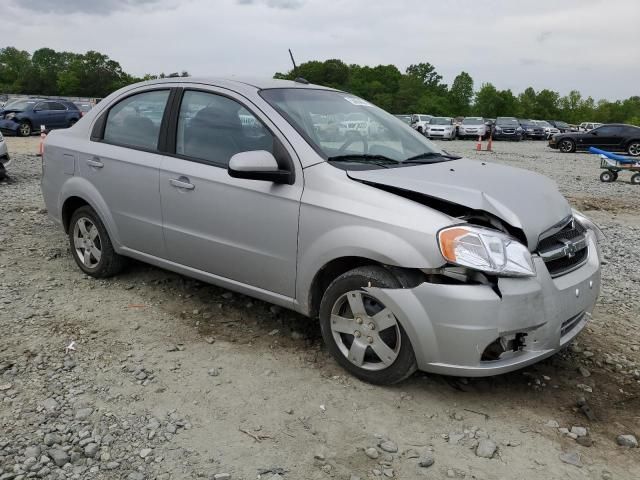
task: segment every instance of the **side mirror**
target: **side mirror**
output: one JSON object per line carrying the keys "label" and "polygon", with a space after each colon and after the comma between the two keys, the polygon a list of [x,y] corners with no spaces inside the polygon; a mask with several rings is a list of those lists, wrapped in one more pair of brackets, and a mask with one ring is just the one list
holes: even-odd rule
{"label": "side mirror", "polygon": [[595,130],[592,130],[588,132],[591,133],[593,135],[597,136],[598,134],[599,133]]}
{"label": "side mirror", "polygon": [[281,169],[272,153],[262,150],[256,150],[237,153],[231,157],[228,166],[228,172],[231,177],[254,180],[268,181],[281,184],[293,184],[291,172]]}

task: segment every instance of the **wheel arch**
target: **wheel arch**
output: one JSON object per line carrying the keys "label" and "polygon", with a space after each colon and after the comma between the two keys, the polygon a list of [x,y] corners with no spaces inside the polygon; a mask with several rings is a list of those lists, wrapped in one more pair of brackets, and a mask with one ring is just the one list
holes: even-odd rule
{"label": "wheel arch", "polygon": [[104,225],[110,238],[115,250],[119,251],[121,247],[120,239],[116,225],[112,215],[105,201],[95,187],[85,179],[75,176],[66,182],[60,195],[60,204],[61,221],[65,232],[68,233],[69,225],[73,212],[82,206],[87,205],[91,207],[96,213]]}
{"label": "wheel arch", "polygon": [[422,270],[389,265],[376,259],[360,256],[343,256],[334,259],[323,265],[316,273],[309,288],[307,299],[307,313],[312,319],[318,316],[321,301],[326,290],[333,281],[341,275],[353,269],[364,266],[378,266],[387,270],[397,278],[403,288],[413,288],[426,279]]}

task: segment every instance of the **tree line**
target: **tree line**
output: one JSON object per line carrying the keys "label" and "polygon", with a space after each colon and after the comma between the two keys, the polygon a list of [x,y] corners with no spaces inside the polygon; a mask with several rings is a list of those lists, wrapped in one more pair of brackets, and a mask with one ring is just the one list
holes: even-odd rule
{"label": "tree line", "polygon": [[[640,96],[614,101],[602,100],[596,101],[591,97],[584,98],[576,89],[565,96],[548,89],[536,91],[532,86],[517,94],[509,90],[500,90],[490,83],[483,83],[476,92],[473,77],[464,71],[457,75],[450,86],[445,84],[433,65],[427,62],[410,65],[403,74],[395,65],[362,66],[355,64],[348,65],[338,58],[324,61],[309,61],[298,66],[296,72],[276,73],[274,78],[293,79],[299,76],[313,83],[333,87],[353,93],[393,113],[423,113],[446,116],[466,116],[473,115],[494,118],[498,116],[514,116],[526,118],[562,120],[572,123],[591,121],[606,123],[620,122],[640,125]],[[0,48],[0,93],[25,94],[53,96],[103,97],[122,87],[139,81],[167,77],[186,77],[190,74],[185,71],[139,77],[126,73],[118,62],[99,52],[91,51],[82,54],[42,48],[31,53],[12,47]]]}
{"label": "tree line", "polygon": [[563,97],[557,92],[547,89],[537,91],[530,86],[517,95],[509,89],[500,90],[490,83],[483,83],[476,92],[472,77],[464,71],[457,75],[450,86],[445,84],[433,65],[427,62],[410,65],[403,74],[395,65],[362,66],[355,64],[348,65],[336,58],[324,61],[309,61],[286,73],[276,73],[273,78],[290,79],[302,77],[310,82],[347,91],[359,96],[392,113],[421,113],[442,116],[481,116],[489,118],[500,116],[511,116],[536,119],[561,120],[574,124],[586,121],[606,123],[626,123],[640,125],[640,96],[633,96],[627,99],[614,101],[602,100],[596,101],[591,97],[584,98],[579,91],[575,90]]}
{"label": "tree line", "polygon": [[125,72],[119,63],[96,51],[89,51],[83,54],[63,51],[59,52],[49,48],[41,48],[31,53],[12,47],[0,48],[0,93],[41,95],[46,96],[65,96],[101,98],[124,86],[143,80],[168,77],[190,76],[187,71],[155,75],[148,74],[143,77],[136,77]]}

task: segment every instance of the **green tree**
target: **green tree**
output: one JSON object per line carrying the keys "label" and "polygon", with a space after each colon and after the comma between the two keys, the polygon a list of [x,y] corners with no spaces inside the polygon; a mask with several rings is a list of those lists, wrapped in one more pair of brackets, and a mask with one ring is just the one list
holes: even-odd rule
{"label": "green tree", "polygon": [[7,47],[0,50],[0,91],[15,93],[30,93],[26,91],[27,81],[31,73],[32,66],[31,61],[31,57],[27,51],[21,51],[13,47]]}
{"label": "green tree", "polygon": [[474,92],[473,91],[473,79],[469,74],[463,71],[455,77],[449,92],[449,102],[451,110],[451,114],[456,115],[467,116],[471,110]]}
{"label": "green tree", "polygon": [[499,111],[501,102],[499,93],[495,87],[490,83],[484,83],[476,94],[474,109],[477,115],[489,118],[495,118],[499,115]]}

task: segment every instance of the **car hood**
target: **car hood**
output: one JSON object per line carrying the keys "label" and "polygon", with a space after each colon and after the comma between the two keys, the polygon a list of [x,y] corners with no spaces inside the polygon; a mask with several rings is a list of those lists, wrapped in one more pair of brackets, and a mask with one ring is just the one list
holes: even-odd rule
{"label": "car hood", "polygon": [[532,252],[536,247],[541,234],[571,214],[571,208],[567,201],[559,192],[555,183],[548,178],[539,174],[516,168],[466,159],[457,160],[417,166],[346,172],[350,178],[371,184],[391,187],[420,194],[495,215],[513,227],[518,228],[525,234],[529,248]]}

